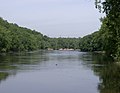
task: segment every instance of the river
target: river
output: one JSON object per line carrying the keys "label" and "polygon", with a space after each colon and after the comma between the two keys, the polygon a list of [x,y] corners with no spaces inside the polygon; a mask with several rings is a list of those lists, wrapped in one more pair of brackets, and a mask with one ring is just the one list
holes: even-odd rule
{"label": "river", "polygon": [[103,54],[91,53],[75,51],[58,51],[52,50],[54,51],[37,51],[25,53],[4,54],[0,54],[0,93],[120,93],[120,65],[112,62],[108,57]]}

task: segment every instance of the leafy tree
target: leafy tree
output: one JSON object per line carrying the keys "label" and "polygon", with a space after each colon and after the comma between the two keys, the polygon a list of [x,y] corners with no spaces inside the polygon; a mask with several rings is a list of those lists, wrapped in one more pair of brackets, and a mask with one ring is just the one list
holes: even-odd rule
{"label": "leafy tree", "polygon": [[45,38],[41,33],[34,30],[31,30],[26,28],[20,27],[16,24],[9,23],[1,18],[0,19],[0,52],[7,52],[14,51],[12,52],[25,51],[30,51],[38,49],[41,49],[43,46],[42,42],[45,41],[45,43],[48,43],[44,40],[46,40],[46,36]]}
{"label": "leafy tree", "polygon": [[120,18],[120,0],[103,0],[105,1],[100,0],[96,0],[96,7],[100,9],[98,10],[105,12],[106,14],[106,16],[105,23],[102,23],[106,25],[106,28],[104,29],[107,29],[107,35],[106,33],[107,41],[106,52],[107,54],[112,56],[113,57],[118,60],[120,59],[120,20],[119,22]]}

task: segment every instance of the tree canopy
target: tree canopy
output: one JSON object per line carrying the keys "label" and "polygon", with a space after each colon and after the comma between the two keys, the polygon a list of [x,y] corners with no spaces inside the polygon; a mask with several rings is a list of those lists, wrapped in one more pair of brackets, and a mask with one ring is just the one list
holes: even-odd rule
{"label": "tree canopy", "polygon": [[102,24],[101,29],[104,24],[105,25],[104,27],[106,28],[102,29],[105,31],[106,35],[106,44],[107,42],[106,46],[107,45],[105,49],[107,54],[110,55],[116,59],[120,59],[120,0],[103,0],[105,1],[100,0],[96,0],[96,7],[101,11],[105,13],[106,13],[106,18],[104,20],[106,21],[103,21],[103,25]]}
{"label": "tree canopy", "polygon": [[51,38],[38,32],[37,31],[22,27],[18,26],[17,24],[9,23],[5,20],[2,19],[4,18],[0,18],[0,52],[8,52],[12,51],[13,52],[26,51],[30,51],[40,49],[49,49],[47,48],[56,49],[60,49],[60,48],[64,49],[66,48],[79,49],[79,38]]}
{"label": "tree canopy", "polygon": [[82,38],[51,38],[38,32],[34,30],[29,30],[31,29],[21,27],[16,24],[10,23],[9,23],[1,18],[0,19],[0,52],[19,51],[30,51],[38,49],[46,49],[50,48],[55,49],[66,48],[79,49],[82,51],[106,51],[106,54],[114,58],[115,59],[120,60],[120,0],[95,0],[96,8],[97,8],[101,11],[99,12],[103,12],[107,15],[101,21],[102,23],[101,28],[96,32],[90,35],[88,35]]}
{"label": "tree canopy", "polygon": [[30,51],[32,50],[45,48],[44,46],[44,42],[48,42],[44,39],[47,38],[39,32],[35,31],[36,30],[31,30],[27,28],[19,27],[17,24],[9,23],[1,18],[0,19],[0,50],[1,52],[16,51],[14,52],[23,51]]}

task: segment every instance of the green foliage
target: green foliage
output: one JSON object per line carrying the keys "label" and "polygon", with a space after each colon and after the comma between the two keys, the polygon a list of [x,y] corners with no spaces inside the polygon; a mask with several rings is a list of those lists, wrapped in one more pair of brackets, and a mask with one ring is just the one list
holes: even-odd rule
{"label": "green foliage", "polygon": [[60,48],[65,49],[79,49],[79,38],[63,38],[59,37],[61,38],[50,38],[50,42],[51,46],[50,48],[57,49],[62,49]]}
{"label": "green foliage", "polygon": [[17,24],[13,24],[6,22],[8,21],[4,21],[1,17],[0,20],[0,52],[7,52],[12,51],[16,52],[21,51],[29,51],[37,49],[41,49],[43,47],[43,43],[41,43],[45,41],[45,37],[40,33],[36,31],[21,27],[20,28]]}
{"label": "green foliage", "polygon": [[48,36],[44,35],[41,34],[41,33],[34,30],[31,30],[26,28],[20,27],[16,24],[9,23],[1,18],[0,19],[0,52],[11,52],[9,51],[15,52],[26,51],[30,51],[40,49],[47,49],[49,48],[54,49],[58,49],[62,48],[64,49],[66,48],[79,49],[79,38],[49,38]]}
{"label": "green foliage", "polygon": [[96,32],[95,32],[90,35],[84,36],[84,37],[80,39],[80,43],[79,44],[81,51],[103,51],[104,49],[104,41],[105,37],[104,39],[104,33],[103,33],[100,31]]}
{"label": "green foliage", "polygon": [[112,56],[113,57],[118,60],[120,59],[120,0],[106,0],[102,1],[100,0],[96,0],[96,7],[100,9],[99,7],[101,7],[106,14],[106,17],[105,22],[102,23],[107,26],[105,27],[104,32],[106,28],[107,29],[105,33],[106,33],[106,42],[107,40],[106,44],[107,42],[106,46],[107,44],[106,48],[106,52],[107,54]]}

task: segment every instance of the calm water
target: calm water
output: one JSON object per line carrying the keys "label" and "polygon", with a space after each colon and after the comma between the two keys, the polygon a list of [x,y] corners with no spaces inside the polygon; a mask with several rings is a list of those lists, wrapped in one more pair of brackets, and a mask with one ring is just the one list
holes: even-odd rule
{"label": "calm water", "polygon": [[17,54],[4,54],[0,55],[0,93],[120,93],[120,65],[110,62],[111,60],[107,57],[103,55],[91,53],[86,53],[75,51],[36,51],[38,52],[33,52]]}

